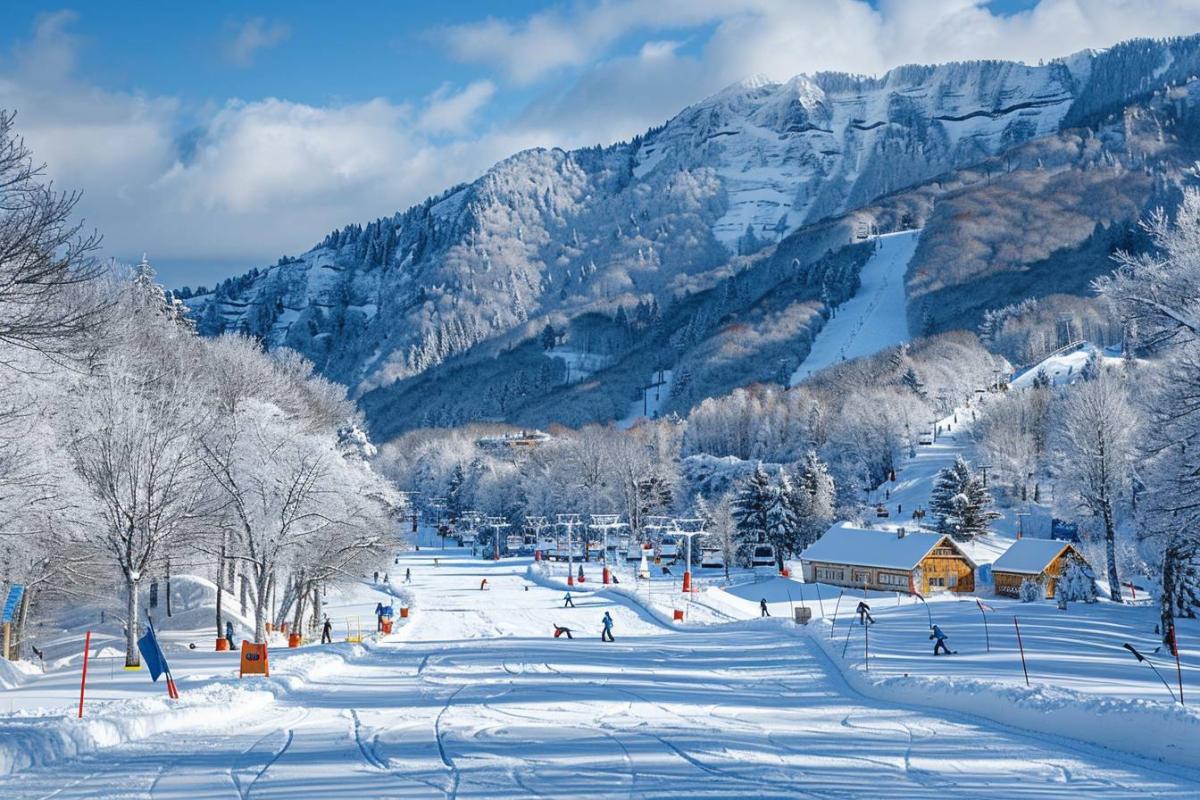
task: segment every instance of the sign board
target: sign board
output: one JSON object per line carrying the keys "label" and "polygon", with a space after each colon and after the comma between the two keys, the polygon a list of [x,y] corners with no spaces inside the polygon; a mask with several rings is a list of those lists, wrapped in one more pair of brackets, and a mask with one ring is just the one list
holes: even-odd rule
{"label": "sign board", "polygon": [[14,585],[11,586],[3,608],[2,618],[0,616],[0,622],[7,623],[12,622],[24,592],[24,585]]}
{"label": "sign board", "polygon": [[260,674],[269,677],[268,656],[267,644],[263,643],[259,644],[243,640],[241,649],[240,670],[239,677],[249,674]]}

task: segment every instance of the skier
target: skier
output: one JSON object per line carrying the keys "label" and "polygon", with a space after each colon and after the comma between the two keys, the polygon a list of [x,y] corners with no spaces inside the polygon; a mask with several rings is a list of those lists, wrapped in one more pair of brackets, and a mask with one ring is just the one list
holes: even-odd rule
{"label": "skier", "polygon": [[375,570],[374,575],[374,583],[378,584],[379,580],[379,572]]}
{"label": "skier", "polygon": [[383,576],[383,582],[388,585],[389,581],[388,573],[385,572]]}
{"label": "skier", "polygon": [[383,626],[384,612],[383,603],[378,602],[375,611],[377,618],[377,632],[382,631]]}
{"label": "skier", "polygon": [[770,615],[766,598],[762,598],[760,601],[760,617],[769,617]]}
{"label": "skier", "polygon": [[231,651],[234,649],[234,627],[231,620],[227,620],[225,626],[225,638],[228,643],[228,646]]}
{"label": "skier", "polygon": [[406,584],[411,582],[411,568],[406,568],[405,579]]}
{"label": "skier", "polygon": [[863,601],[860,601],[857,606],[856,611],[859,617],[860,625],[873,624],[875,621],[870,613],[870,606]]}
{"label": "skier", "polygon": [[618,576],[614,573],[611,574],[611,579],[614,585],[615,584],[619,584]]}
{"label": "skier", "polygon": [[569,590],[564,597],[564,604],[563,608],[575,608],[575,605],[571,596]]}
{"label": "skier", "polygon": [[332,642],[331,638],[332,626],[330,619],[326,617],[322,626],[321,643],[323,644]]}
{"label": "skier", "polygon": [[480,591],[483,591],[487,589],[488,583],[487,579],[485,578],[481,580],[480,589]]}
{"label": "skier", "polygon": [[434,560],[434,565],[435,567],[439,567],[440,566],[439,561],[439,559],[435,557]]}
{"label": "skier", "polygon": [[662,575],[668,576],[672,575],[669,566],[665,564],[661,565]]}
{"label": "skier", "polygon": [[948,654],[956,653],[958,651],[950,651],[946,644],[947,637],[937,625],[933,625],[930,639],[936,639],[934,650],[934,656],[939,655],[939,647],[943,653]]}
{"label": "skier", "polygon": [[603,627],[601,637],[603,641],[613,642],[614,640],[612,632],[613,619],[607,610],[604,614],[602,621]]}
{"label": "skier", "polygon": [[554,638],[559,638],[565,634],[566,638],[573,639],[572,633],[571,629],[553,624],[555,629]]}

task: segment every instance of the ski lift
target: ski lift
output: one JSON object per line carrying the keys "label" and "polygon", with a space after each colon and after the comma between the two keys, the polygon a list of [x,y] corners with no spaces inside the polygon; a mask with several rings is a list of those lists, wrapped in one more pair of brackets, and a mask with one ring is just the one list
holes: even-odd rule
{"label": "ski lift", "polygon": [[667,535],[662,538],[659,549],[660,556],[664,559],[669,559],[673,560],[677,559],[679,554],[678,539],[671,535]]}
{"label": "ski lift", "polygon": [[774,546],[767,544],[758,544],[753,548],[751,565],[754,567],[772,567],[776,566],[776,556]]}
{"label": "ski lift", "polygon": [[701,566],[705,568],[725,568],[724,559],[722,551],[717,548],[703,548],[701,556]]}
{"label": "ski lift", "polygon": [[652,546],[648,543],[644,543],[637,541],[631,541],[626,552],[626,562],[641,562],[643,551],[652,551]]}
{"label": "ski lift", "polygon": [[932,434],[928,433],[923,433],[919,435],[918,441],[918,445],[923,446],[930,446],[934,443]]}
{"label": "ski lift", "polygon": [[876,506],[875,513],[878,518],[887,518],[891,515],[888,509],[884,504],[881,503]]}
{"label": "ski lift", "polygon": [[506,538],[506,544],[507,550],[511,553],[517,553],[525,546],[525,536],[518,534],[509,534]]}

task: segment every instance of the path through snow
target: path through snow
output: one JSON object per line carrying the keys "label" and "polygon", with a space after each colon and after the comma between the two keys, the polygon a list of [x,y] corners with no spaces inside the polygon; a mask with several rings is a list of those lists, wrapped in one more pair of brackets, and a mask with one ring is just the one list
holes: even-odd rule
{"label": "path through snow", "polygon": [[[822,652],[805,637],[778,636],[773,626],[744,623],[714,628],[673,629],[618,596],[580,595],[577,609],[562,609],[561,592],[530,584],[523,575],[529,560],[479,561],[460,553],[425,551],[404,555],[394,572],[412,566],[418,610],[408,627],[340,667],[278,693],[274,708],[223,730],[183,734],[109,748],[91,756],[0,779],[0,797],[302,798],[437,797],[860,797],[880,794],[909,797],[1196,797],[1200,776],[1086,747],[991,726],[971,719],[867,701],[847,686]],[[607,609],[616,617],[616,643],[599,642],[599,617]],[[574,640],[551,638],[553,622],[575,628]]]}

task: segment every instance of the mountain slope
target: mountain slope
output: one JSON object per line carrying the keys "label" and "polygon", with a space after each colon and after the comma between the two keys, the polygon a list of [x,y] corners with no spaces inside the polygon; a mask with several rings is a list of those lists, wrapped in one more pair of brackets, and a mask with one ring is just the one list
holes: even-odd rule
{"label": "mountain slope", "polygon": [[[575,384],[534,358],[515,374],[542,376],[530,389],[552,406],[532,419],[621,419],[651,372],[706,353],[725,362],[720,379],[698,389],[671,390],[674,409],[732,380],[785,380],[834,303],[855,289],[857,276],[832,272],[818,264],[864,236],[863,226],[884,232],[920,226],[958,182],[965,198],[995,171],[1034,175],[1042,166],[1031,156],[1012,165],[1003,159],[1054,139],[1065,124],[1111,127],[1113,115],[1200,71],[1200,36],[1168,41],[1139,41],[1038,66],[988,61],[895,69],[879,79],[824,73],[777,84],[758,79],[735,84],[631,142],[574,151],[534,150],[516,154],[476,180],[393,216],[335,231],[308,253],[224,282],[212,291],[180,291],[206,335],[237,329],[304,353],[327,375],[350,385],[375,415],[405,415],[401,397],[417,387],[437,395],[450,388],[436,377],[518,351],[548,324],[572,330],[572,320],[653,305],[662,311],[654,326],[671,319],[689,331],[667,330],[644,341],[616,343],[603,356],[611,366]],[[908,311],[922,329],[943,323],[924,319],[936,293],[988,277],[990,263],[978,274],[943,280],[943,263],[923,236],[907,283],[909,295],[928,298]],[[696,321],[691,297],[709,294],[742,271],[751,271],[750,297],[732,297],[716,316]],[[1086,154],[1058,154],[1064,164],[1122,152],[1123,132],[1085,146]],[[501,408],[462,410],[465,419],[522,419],[529,401],[513,402]],[[760,338],[768,362],[731,368],[733,358],[754,358],[760,346],[727,348],[743,329]],[[1106,224],[1130,219],[1154,193],[1148,186],[1105,217]],[[605,399],[559,406],[547,389],[584,398],[600,381]],[[788,322],[786,342],[763,336],[781,313]],[[1068,245],[1077,246],[1093,232],[1084,219]],[[697,369],[673,368],[674,382],[695,380]],[[822,284],[791,280],[814,269],[821,271]],[[391,431],[422,423],[415,420],[386,420]],[[1052,185],[1029,181],[1021,190],[1032,195]],[[1001,225],[1010,237],[1019,218]],[[790,294],[766,296],[785,283]],[[1115,194],[1127,195],[1125,176]]]}

